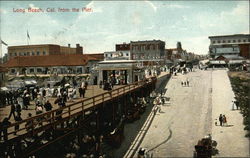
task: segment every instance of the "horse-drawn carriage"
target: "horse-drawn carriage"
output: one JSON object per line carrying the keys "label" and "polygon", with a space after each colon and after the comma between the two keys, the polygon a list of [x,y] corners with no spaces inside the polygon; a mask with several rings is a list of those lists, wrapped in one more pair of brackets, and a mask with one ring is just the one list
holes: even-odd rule
{"label": "horse-drawn carriage", "polygon": [[194,157],[197,158],[211,158],[213,154],[217,151],[219,150],[216,149],[217,143],[217,142],[213,140],[212,139],[211,135],[207,135],[209,136],[206,136],[200,140],[198,141],[197,145],[195,145]]}

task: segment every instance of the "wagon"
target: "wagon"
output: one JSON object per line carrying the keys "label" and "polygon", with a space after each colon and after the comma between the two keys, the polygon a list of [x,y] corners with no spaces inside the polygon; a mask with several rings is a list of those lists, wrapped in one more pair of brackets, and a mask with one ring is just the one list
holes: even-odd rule
{"label": "wagon", "polygon": [[195,145],[194,157],[197,158],[211,158],[213,153],[217,150],[216,147],[217,146],[217,142],[213,140],[212,139],[210,135],[198,141],[197,145]]}

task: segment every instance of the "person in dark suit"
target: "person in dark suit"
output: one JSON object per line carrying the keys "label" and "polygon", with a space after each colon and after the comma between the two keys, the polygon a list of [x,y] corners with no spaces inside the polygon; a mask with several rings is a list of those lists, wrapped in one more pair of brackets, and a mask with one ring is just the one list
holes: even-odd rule
{"label": "person in dark suit", "polygon": [[14,104],[11,104],[11,108],[10,113],[8,117],[9,120],[13,114],[14,118],[15,118],[15,113],[16,109]]}

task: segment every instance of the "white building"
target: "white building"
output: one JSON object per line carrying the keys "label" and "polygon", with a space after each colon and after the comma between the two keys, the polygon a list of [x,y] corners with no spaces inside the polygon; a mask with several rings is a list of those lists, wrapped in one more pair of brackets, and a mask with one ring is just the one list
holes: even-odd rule
{"label": "white building", "polygon": [[211,36],[209,37],[210,41],[209,52],[210,57],[215,58],[222,55],[228,55],[239,56],[241,52],[240,51],[240,45],[247,44],[249,44],[250,42],[250,35],[248,34],[236,34],[234,35],[214,36]]}

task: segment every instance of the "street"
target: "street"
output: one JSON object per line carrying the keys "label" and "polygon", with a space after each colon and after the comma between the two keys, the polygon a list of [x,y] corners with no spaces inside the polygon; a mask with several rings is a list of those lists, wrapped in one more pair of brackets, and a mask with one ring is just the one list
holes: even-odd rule
{"label": "street", "polygon": [[[217,148],[219,151],[218,157],[225,156],[232,156],[236,157],[243,156],[249,156],[249,140],[244,137],[244,132],[242,122],[242,117],[239,111],[232,111],[231,102],[233,98],[233,94],[227,74],[227,72],[224,68],[223,70],[195,70],[195,72],[190,72],[184,75],[178,73],[177,76],[172,76],[165,88],[167,91],[165,94],[166,97],[170,97],[170,105],[162,105],[162,112],[158,112],[154,118],[152,123],[146,132],[146,134],[141,143],[140,147],[146,148],[153,157],[192,157],[194,152],[194,146],[197,144],[198,140],[211,133],[213,141],[214,139],[218,144]],[[221,112],[227,116],[230,126],[226,127],[215,126],[215,121]],[[189,86],[182,86],[180,82],[189,80]],[[130,150],[134,150],[131,147]]]}

